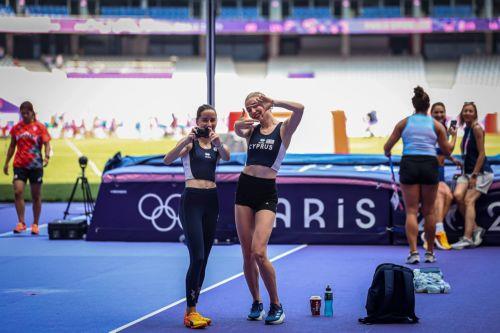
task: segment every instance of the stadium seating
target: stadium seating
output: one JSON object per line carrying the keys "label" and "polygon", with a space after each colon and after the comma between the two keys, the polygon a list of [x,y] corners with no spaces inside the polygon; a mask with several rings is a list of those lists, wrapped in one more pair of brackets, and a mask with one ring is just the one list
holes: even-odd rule
{"label": "stadium seating", "polygon": [[463,56],[460,60],[457,72],[456,83],[461,85],[478,86],[476,85],[485,86],[493,86],[500,87],[500,56]]}
{"label": "stadium seating", "polygon": [[315,77],[337,77],[346,75],[352,78],[358,77],[363,78],[383,79],[392,80],[404,80],[414,82],[421,82],[425,80],[425,73],[423,60],[419,57],[357,57],[343,58],[321,57],[301,57],[300,63],[296,57],[281,57],[270,60],[269,65],[268,76],[286,77],[289,73],[308,72],[314,72]]}
{"label": "stadium seating", "polygon": [[257,7],[221,7],[219,18],[224,19],[241,19],[254,20],[263,18],[259,14]]}
{"label": "stadium seating", "polygon": [[46,16],[44,15],[53,16],[66,16],[70,14],[67,6],[56,6],[48,5],[46,6],[34,5],[32,6],[27,6],[25,7],[25,11],[26,15],[37,16]]}
{"label": "stadium seating", "polygon": [[473,17],[474,15],[472,6],[466,5],[458,5],[453,7],[449,6],[443,6],[439,5],[433,7],[432,16],[439,18],[448,18],[455,17],[462,18]]}
{"label": "stadium seating", "polygon": [[126,74],[135,73],[173,73],[175,66],[175,60],[159,59],[152,58],[139,60],[126,58],[112,57],[83,57],[77,60],[68,60],[65,62],[63,70],[68,73],[122,73]]}
{"label": "stadium seating", "polygon": [[167,19],[189,19],[190,15],[188,7],[150,7],[149,10],[149,16],[154,17],[152,18]]}
{"label": "stadium seating", "polygon": [[104,6],[102,7],[101,8],[101,15],[104,16],[108,16],[131,17],[142,17],[147,16],[148,12],[147,9],[142,8],[138,7],[108,7]]}
{"label": "stadium seating", "polygon": [[15,15],[15,13],[12,7],[10,6],[0,5],[0,16],[4,16]]}
{"label": "stadium seating", "polygon": [[318,18],[332,18],[332,14],[329,7],[294,7],[292,13],[291,18],[299,19]]}
{"label": "stadium seating", "polygon": [[401,17],[401,8],[398,6],[387,6],[385,7],[363,7],[361,12],[360,17],[365,18],[390,18]]}
{"label": "stadium seating", "polygon": [[189,19],[190,16],[188,7],[152,7],[148,8],[132,7],[101,7],[101,15],[105,16],[124,17],[151,17],[161,19]]}
{"label": "stadium seating", "polygon": [[[458,68],[455,82],[448,85],[434,86],[429,83],[422,57],[398,56],[353,56],[346,58],[330,56],[309,56],[301,55],[272,58],[265,66],[259,67],[261,75],[249,75],[241,74],[231,59],[218,57],[216,69],[216,106],[221,118],[221,126],[230,111],[240,111],[246,95],[252,91],[261,91],[275,98],[299,101],[305,105],[308,116],[304,117],[289,148],[289,152],[325,152],[332,148],[331,111],[342,110],[346,111],[348,135],[361,136],[365,135],[366,124],[363,120],[367,113],[375,109],[379,116],[379,122],[374,130],[377,135],[388,135],[396,122],[404,116],[412,113],[411,99],[415,85],[423,85],[433,101],[444,101],[450,117],[456,116],[465,101],[475,101],[479,107],[481,120],[485,113],[497,108],[495,96],[500,85],[500,57],[463,57]],[[0,86],[6,87],[5,97],[14,96],[21,86],[30,92],[31,98],[38,101],[41,118],[50,116],[56,110],[67,110],[68,99],[49,96],[43,87],[49,86],[61,96],[71,96],[72,109],[68,111],[68,117],[87,117],[91,119],[96,113],[123,121],[125,127],[132,128],[141,119],[174,113],[183,125],[192,117],[198,105],[206,101],[206,85],[205,62],[201,57],[158,58],[112,57],[83,56],[76,60],[67,60],[62,71],[42,72],[34,73],[26,68],[11,66],[0,66]],[[141,80],[113,76],[112,85],[108,79],[73,79],[65,73],[174,73],[169,80],[146,79],[149,75],[139,76]],[[313,77],[301,79],[290,78],[289,73],[314,73]],[[309,133],[322,133],[312,137]]]}

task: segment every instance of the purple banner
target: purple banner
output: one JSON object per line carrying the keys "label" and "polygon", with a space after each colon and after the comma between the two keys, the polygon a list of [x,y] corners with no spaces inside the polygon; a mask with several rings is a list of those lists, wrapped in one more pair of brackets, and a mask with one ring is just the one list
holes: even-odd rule
{"label": "purple banner", "polygon": [[[271,243],[347,244],[389,244],[389,235],[386,229],[390,221],[390,190],[375,186],[368,182],[364,185],[357,185],[318,183],[314,184],[294,183],[292,177],[290,183],[284,182],[278,184],[279,201],[276,223],[271,239]],[[184,186],[183,182],[110,182],[101,184],[93,219],[87,236],[87,240],[133,241],[178,241],[182,233],[178,212],[179,200]],[[220,182],[218,186],[220,212],[216,237],[223,240],[236,237],[234,218],[234,198],[236,187],[236,182]]]}
{"label": "purple banner", "polygon": [[[314,35],[363,34],[388,34],[474,32],[500,31],[500,18],[488,19],[481,19],[473,18],[469,19],[415,18],[356,19],[343,20],[310,18],[302,20],[267,21],[263,20],[248,21],[236,20],[218,20],[216,30],[218,34],[268,34],[272,33],[281,34]],[[0,18],[0,32],[9,33],[54,33],[77,34],[129,34],[166,35],[181,34],[197,35],[205,33],[205,23],[200,20],[186,20],[180,21],[162,20],[147,18],[84,18],[64,17],[60,18],[42,17],[24,17],[9,16]]]}

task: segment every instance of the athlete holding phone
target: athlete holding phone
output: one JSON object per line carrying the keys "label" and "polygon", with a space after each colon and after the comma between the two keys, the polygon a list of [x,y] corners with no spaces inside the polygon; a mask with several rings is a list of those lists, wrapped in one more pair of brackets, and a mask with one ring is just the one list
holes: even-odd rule
{"label": "athlete holding phone", "polygon": [[230,156],[228,148],[223,144],[215,131],[217,123],[217,115],[215,109],[209,105],[203,105],[198,108],[196,120],[197,127],[193,128],[189,135],[182,139],[178,143],[164,158],[164,163],[168,165],[181,156],[185,175],[185,188],[181,197],[179,212],[181,222],[185,234],[190,257],[190,264],[186,276],[186,294],[187,306],[184,318],[184,326],[191,328],[203,328],[211,324],[211,319],[201,315],[196,311],[196,306],[204,278],[208,259],[214,240],[219,211],[218,197],[215,180],[215,172],[218,159],[229,160]]}

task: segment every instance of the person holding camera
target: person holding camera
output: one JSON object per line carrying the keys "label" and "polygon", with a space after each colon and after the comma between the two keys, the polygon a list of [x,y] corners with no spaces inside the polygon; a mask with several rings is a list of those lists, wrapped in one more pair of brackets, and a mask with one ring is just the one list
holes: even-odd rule
{"label": "person holding camera", "polygon": [[430,106],[430,100],[428,95],[421,86],[416,86],[412,102],[415,111],[413,115],[402,120],[396,125],[393,132],[384,146],[385,156],[391,156],[391,150],[401,137],[403,141],[403,155],[401,160],[399,173],[401,188],[405,205],[406,217],[405,230],[410,249],[406,264],[416,264],[420,262],[420,258],[417,248],[418,226],[417,216],[420,204],[425,220],[424,228],[427,242],[427,249],[425,253],[425,262],[432,263],[436,261],[434,251],[435,225],[435,203],[439,180],[439,168],[436,149],[436,142],[444,155],[450,155],[454,148],[456,137],[456,130],[451,128],[452,142],[448,142],[446,130],[443,125],[427,114]]}
{"label": "person holding camera", "polygon": [[186,293],[187,307],[184,317],[184,326],[191,328],[203,328],[211,324],[211,319],[204,317],[197,312],[196,306],[205,275],[205,271],[208,259],[214,240],[219,211],[219,206],[215,180],[215,170],[219,159],[230,160],[230,153],[226,146],[222,143],[215,131],[217,124],[217,113],[212,106],[204,104],[198,108],[196,118],[197,127],[193,128],[188,136],[180,140],[177,144],[164,158],[164,163],[169,165],[180,156],[183,164],[185,176],[185,187],[180,202],[179,215],[185,235],[190,257],[190,263],[186,278]]}
{"label": "person holding camera", "polygon": [[[13,184],[15,199],[15,205],[18,218],[18,222],[13,232],[17,234],[26,231],[24,191],[26,183],[29,179],[32,198],[32,204],[34,220],[31,229],[31,235],[39,235],[39,219],[41,214],[42,202],[41,192],[43,173],[43,168],[47,166],[49,162],[51,149],[50,142],[50,136],[44,124],[37,121],[34,109],[31,102],[27,101],[21,104],[20,108],[21,120],[10,130],[11,141],[8,149],[3,171],[7,176],[9,173],[9,163],[15,152],[13,167]],[[42,157],[42,145],[44,148],[44,157]]]}
{"label": "person holding camera", "polygon": [[[448,241],[443,222],[450,208],[453,198],[453,194],[450,188],[445,181],[445,159],[449,159],[458,166],[461,167],[461,162],[450,155],[448,156],[443,154],[437,143],[436,146],[436,150],[439,167],[439,182],[435,205],[436,223],[435,244],[439,249],[446,250],[452,249]],[[441,102],[436,102],[431,107],[431,116],[437,121],[443,125],[447,131],[452,129],[456,131],[457,120],[452,120],[450,124],[449,130],[446,125],[446,110],[445,105]],[[421,237],[424,249],[427,249],[427,245],[425,236],[425,232],[421,232]]]}
{"label": "person holding camera", "polygon": [[[246,164],[238,180],[235,203],[235,215],[237,231],[243,254],[244,264],[244,274],[253,299],[253,303],[247,320],[262,320],[264,316],[263,306],[259,290],[259,271],[270,297],[270,309],[265,320],[265,324],[281,324],[286,318],[278,296],[275,270],[267,255],[267,245],[273,229],[278,201],[276,185],[276,178],[287,149],[303,115],[304,107],[301,103],[274,100],[259,92],[252,92],[245,98],[245,107],[242,111],[242,117],[235,124],[235,133],[239,136],[246,139],[248,144]],[[285,122],[280,122],[272,116],[271,109],[275,106],[292,111],[292,115]],[[247,117],[246,111],[250,115],[251,119]]]}
{"label": "person holding camera", "polygon": [[454,196],[460,213],[464,218],[465,223],[464,234],[457,242],[451,245],[453,249],[459,250],[465,248],[475,247],[479,246],[482,242],[485,230],[476,224],[476,212],[475,205],[480,196],[487,193],[494,180],[494,174],[492,169],[485,154],[485,135],[484,131],[478,122],[478,115],[477,108],[474,102],[465,102],[459,116],[459,122],[460,126],[465,125],[463,138],[461,144],[463,166],[463,173],[457,180],[457,184],[454,192]]}

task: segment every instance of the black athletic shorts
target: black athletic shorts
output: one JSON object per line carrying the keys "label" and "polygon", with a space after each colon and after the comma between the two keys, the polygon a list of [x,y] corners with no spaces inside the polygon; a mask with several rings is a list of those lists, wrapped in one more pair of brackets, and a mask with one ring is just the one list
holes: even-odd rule
{"label": "black athletic shorts", "polygon": [[237,184],[235,204],[250,207],[255,212],[262,210],[269,210],[275,213],[278,201],[278,198],[275,179],[268,179],[260,178],[241,173]]}
{"label": "black athletic shorts", "polygon": [[401,160],[399,174],[401,184],[412,185],[420,184],[421,185],[435,185],[439,183],[439,166],[437,158],[435,156],[417,155],[404,155]]}
{"label": "black athletic shorts", "polygon": [[43,168],[34,169],[18,168],[14,167],[14,176],[13,181],[20,180],[26,183],[28,179],[30,183],[31,184],[41,184],[43,181]]}

